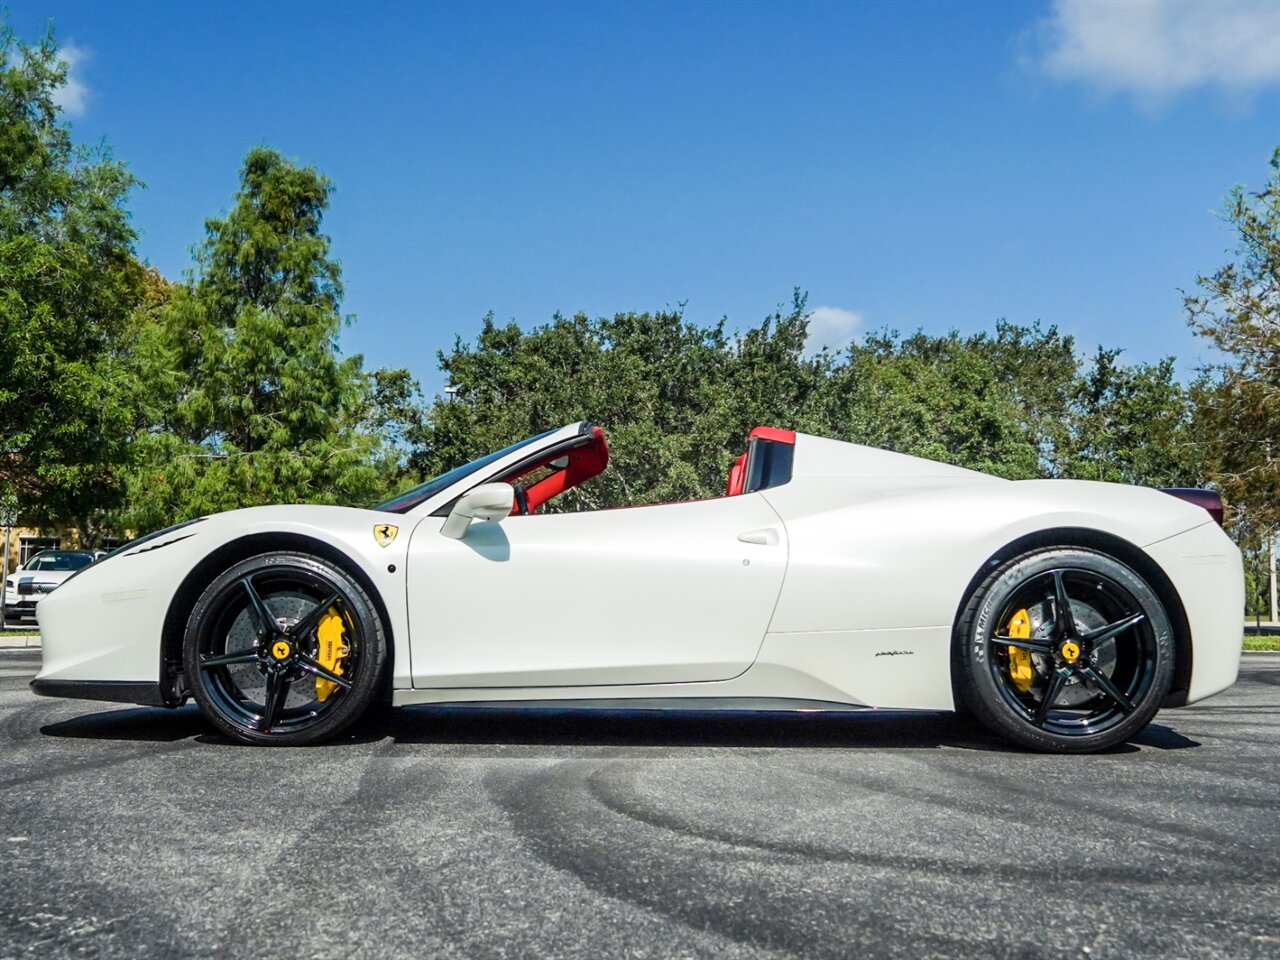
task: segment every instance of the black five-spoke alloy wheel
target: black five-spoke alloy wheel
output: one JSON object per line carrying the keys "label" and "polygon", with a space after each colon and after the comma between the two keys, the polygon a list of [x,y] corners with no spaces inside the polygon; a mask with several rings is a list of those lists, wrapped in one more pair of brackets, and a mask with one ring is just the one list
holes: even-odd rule
{"label": "black five-spoke alloy wheel", "polygon": [[184,645],[184,668],[190,688],[205,716],[222,732],[241,742],[276,745],[303,745],[331,737],[363,713],[378,686],[386,655],[382,624],[366,592],[350,575],[328,561],[301,553],[273,551],[237,563],[214,580],[197,601],[188,620]]}
{"label": "black five-spoke alloy wheel", "polygon": [[1172,631],[1168,615],[1151,586],[1132,569],[1110,556],[1086,549],[1050,549],[1027,554],[997,565],[968,602],[957,627],[954,669],[958,698],[993,732],[1035,749],[1062,752],[1086,752],[1108,748],[1133,737],[1148,724],[1170,689],[1173,663]]}

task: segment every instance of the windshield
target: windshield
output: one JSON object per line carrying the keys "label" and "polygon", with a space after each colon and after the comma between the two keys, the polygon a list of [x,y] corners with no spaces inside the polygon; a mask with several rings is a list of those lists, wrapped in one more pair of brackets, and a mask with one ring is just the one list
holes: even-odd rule
{"label": "windshield", "polygon": [[435,477],[389,500],[374,507],[375,510],[397,513],[405,513],[431,497],[469,475],[505,457],[515,451],[553,434],[557,430],[551,430],[541,434],[521,441]]}
{"label": "windshield", "polygon": [[62,553],[45,551],[30,560],[24,569],[29,570],[58,571],[72,571],[81,569],[89,565],[93,559],[92,555],[84,553]]}

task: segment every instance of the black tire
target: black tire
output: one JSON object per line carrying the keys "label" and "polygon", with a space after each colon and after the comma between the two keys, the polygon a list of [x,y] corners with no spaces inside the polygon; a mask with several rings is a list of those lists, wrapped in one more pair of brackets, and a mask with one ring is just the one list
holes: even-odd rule
{"label": "black tire", "polygon": [[[953,670],[958,702],[995,734],[1040,752],[1083,753],[1106,749],[1132,738],[1147,726],[1166,696],[1172,679],[1174,650],[1171,621],[1153,588],[1135,571],[1107,554],[1080,548],[1057,548],[1033,551],[998,564],[969,599],[958,621],[953,650]],[[1026,628],[1010,629],[1024,610],[1028,621]],[[1056,613],[1064,598],[1072,617],[1060,618]],[[1030,637],[1010,636],[1014,633],[1030,632]]]}
{"label": "black tire", "polygon": [[[241,742],[262,745],[301,746],[329,739],[357,719],[375,696],[384,670],[386,647],[384,628],[369,595],[348,573],[328,561],[302,553],[279,551],[266,553],[238,562],[214,579],[195,604],[187,624],[184,641],[184,668],[189,686],[204,715],[222,733]],[[319,625],[333,615],[340,617],[341,642],[349,652],[336,663],[341,676],[321,663]]]}

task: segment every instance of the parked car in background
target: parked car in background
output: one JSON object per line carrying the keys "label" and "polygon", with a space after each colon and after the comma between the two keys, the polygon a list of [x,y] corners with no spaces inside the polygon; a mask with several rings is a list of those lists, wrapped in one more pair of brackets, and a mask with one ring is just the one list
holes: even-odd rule
{"label": "parked car in background", "polygon": [[76,572],[86,567],[105,554],[99,551],[42,550],[6,578],[4,593],[4,623],[36,623],[36,606],[38,602]]}

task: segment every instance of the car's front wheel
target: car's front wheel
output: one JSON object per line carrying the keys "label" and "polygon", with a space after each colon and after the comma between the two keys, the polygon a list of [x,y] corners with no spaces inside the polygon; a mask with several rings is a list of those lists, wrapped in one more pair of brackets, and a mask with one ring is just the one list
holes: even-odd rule
{"label": "car's front wheel", "polygon": [[335,735],[363,713],[378,687],[385,660],[385,639],[381,621],[365,589],[341,568],[321,558],[294,552],[278,551],[258,555],[235,564],[214,579],[195,604],[187,623],[184,644],[184,667],[189,686],[205,716],[225,735],[246,743],[295,746],[313,743]]}
{"label": "car's front wheel", "polygon": [[1154,590],[1137,572],[1113,557],[1089,549],[1042,549],[999,563],[970,598],[956,628],[954,671],[959,702],[995,733],[1033,749],[1058,752],[1088,752],[1108,748],[1133,737],[1149,723],[1168,692],[1174,667],[1171,620]]}

